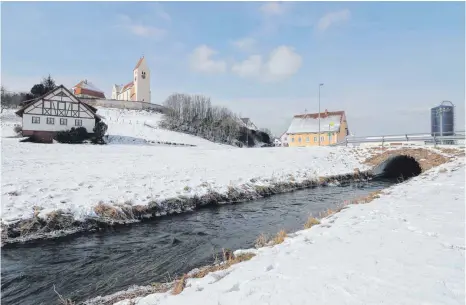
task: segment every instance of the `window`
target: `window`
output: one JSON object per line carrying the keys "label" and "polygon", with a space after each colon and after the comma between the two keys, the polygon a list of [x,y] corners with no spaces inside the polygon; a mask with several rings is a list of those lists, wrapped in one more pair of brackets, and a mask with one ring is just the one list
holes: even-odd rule
{"label": "window", "polygon": [[52,125],[54,125],[54,118],[47,117],[46,119],[46,123]]}
{"label": "window", "polygon": [[291,141],[294,142],[294,137],[293,138],[292,136]]}
{"label": "window", "polygon": [[306,137],[306,142],[310,142],[310,137]]}
{"label": "window", "polygon": [[60,125],[67,125],[67,119],[65,118],[60,118]]}
{"label": "window", "polygon": [[314,137],[314,142],[317,142],[317,137]]}
{"label": "window", "polygon": [[78,119],[76,119],[75,122],[75,126],[82,126],[82,120]]}
{"label": "window", "polygon": [[40,117],[34,117],[33,115],[32,119],[32,123],[35,124],[40,124]]}
{"label": "window", "polygon": [[298,142],[302,142],[300,141],[302,140],[300,136],[298,139]]}
{"label": "window", "polygon": [[320,138],[321,142],[324,141],[324,137],[322,135]]}

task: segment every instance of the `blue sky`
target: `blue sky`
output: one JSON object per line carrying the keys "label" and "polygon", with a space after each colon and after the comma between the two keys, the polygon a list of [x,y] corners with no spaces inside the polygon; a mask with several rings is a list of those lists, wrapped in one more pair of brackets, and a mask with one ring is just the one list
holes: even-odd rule
{"label": "blue sky", "polygon": [[429,108],[449,99],[457,105],[457,129],[464,130],[465,96],[465,8],[463,2],[183,2],[5,2],[1,5],[2,83],[8,90],[26,90],[49,73],[60,83],[70,87],[86,78],[110,95],[112,85],[131,81],[133,68],[140,56],[145,56],[151,69],[152,102],[161,104],[170,93],[200,93],[211,97],[213,103],[226,106],[245,117],[249,117],[260,127],[268,127],[277,135],[286,130],[293,115],[305,112],[318,112],[318,83],[324,83],[321,94],[321,110],[346,110],[351,133],[358,135],[392,134],[429,131],[430,117]]}

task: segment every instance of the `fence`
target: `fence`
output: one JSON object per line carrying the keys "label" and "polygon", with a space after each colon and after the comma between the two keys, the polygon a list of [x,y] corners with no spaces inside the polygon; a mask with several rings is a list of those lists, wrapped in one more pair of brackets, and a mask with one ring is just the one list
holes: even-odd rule
{"label": "fence", "polygon": [[403,145],[401,146],[422,145],[456,145],[465,146],[465,131],[456,131],[453,135],[443,136],[438,136],[425,133],[423,134],[414,134],[394,135],[359,137],[353,137],[349,136],[345,138],[345,140],[335,144],[330,145],[332,146],[349,146],[347,145],[358,146],[364,145],[371,146],[396,146]]}

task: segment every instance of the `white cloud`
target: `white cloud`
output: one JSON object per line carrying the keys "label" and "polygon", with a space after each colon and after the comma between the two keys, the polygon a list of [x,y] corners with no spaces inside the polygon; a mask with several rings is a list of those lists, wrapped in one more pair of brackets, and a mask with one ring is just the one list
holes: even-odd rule
{"label": "white cloud", "polygon": [[192,70],[204,73],[222,73],[226,71],[226,67],[227,65],[225,61],[212,59],[212,57],[218,52],[205,45],[202,45],[193,50],[190,56],[190,65]]}
{"label": "white cloud", "polygon": [[253,78],[263,82],[278,82],[286,79],[298,72],[302,64],[302,57],[294,51],[293,47],[285,46],[279,46],[270,53],[267,61],[265,63],[261,55],[252,55],[247,59],[239,63],[234,64],[231,71],[241,77],[248,78]]}
{"label": "white cloud", "polygon": [[272,16],[281,15],[286,12],[286,7],[283,3],[277,2],[269,2],[260,6],[260,10],[263,14],[267,16]]}
{"label": "white cloud", "polygon": [[251,52],[255,49],[256,45],[256,41],[255,39],[250,37],[246,37],[246,38],[239,39],[231,43],[239,50],[245,52]]}
{"label": "white cloud", "polygon": [[144,37],[151,37],[157,39],[162,39],[166,36],[167,32],[165,29],[159,28],[154,26],[146,25],[133,21],[129,16],[125,15],[120,15],[119,17],[121,21],[121,26],[132,33],[137,36]]}
{"label": "white cloud", "polygon": [[321,32],[326,30],[333,25],[347,21],[351,18],[351,12],[347,9],[343,10],[329,13],[320,18],[318,22],[318,28]]}
{"label": "white cloud", "polygon": [[240,63],[232,66],[232,72],[236,74],[241,77],[248,78],[255,78],[260,77],[263,69],[262,56],[258,55],[252,55],[247,59]]}

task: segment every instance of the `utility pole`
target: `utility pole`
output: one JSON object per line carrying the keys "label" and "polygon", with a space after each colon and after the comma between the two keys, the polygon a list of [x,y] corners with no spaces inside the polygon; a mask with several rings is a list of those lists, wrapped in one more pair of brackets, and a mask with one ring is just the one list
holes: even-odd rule
{"label": "utility pole", "polygon": [[319,84],[318,97],[318,123],[319,127],[318,132],[318,144],[320,147],[321,143],[321,138],[320,133],[321,135],[320,122],[320,112],[321,114],[320,105],[320,91],[321,87],[325,84],[321,83]]}

